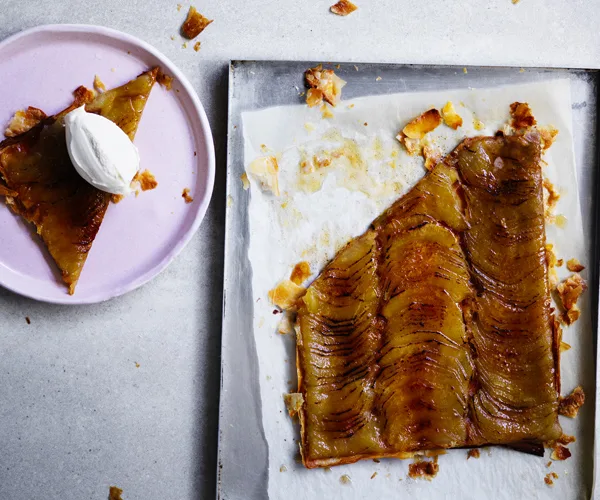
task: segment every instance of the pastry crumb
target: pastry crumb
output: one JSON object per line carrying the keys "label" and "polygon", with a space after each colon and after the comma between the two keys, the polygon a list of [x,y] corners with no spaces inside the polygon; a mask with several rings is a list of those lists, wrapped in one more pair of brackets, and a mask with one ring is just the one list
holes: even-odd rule
{"label": "pastry crumb", "polygon": [[561,434],[561,435],[556,441],[551,443],[551,447],[553,447],[557,445],[555,444],[567,445],[575,442],[576,440],[575,436],[571,435]]}
{"label": "pastry crumb", "polygon": [[462,117],[456,113],[455,109],[453,105],[452,101],[448,101],[442,109],[442,115],[444,123],[449,127],[455,130],[462,126],[463,122]]}
{"label": "pastry crumb", "polygon": [[467,454],[467,460],[470,458],[480,458],[480,450],[476,448],[472,449],[470,449]]}
{"label": "pastry crumb", "polygon": [[543,180],[543,187],[545,190],[546,195],[544,198],[546,202],[546,216],[548,217],[555,208],[557,203],[560,199],[560,195],[555,186],[551,183],[549,179],[545,178]]}
{"label": "pastry crumb", "polygon": [[442,157],[442,152],[439,150],[429,145],[424,145],[422,149],[423,158],[425,159],[425,167],[429,172],[435,167]]}
{"label": "pastry crumb", "polygon": [[182,6],[182,4],[178,3],[177,6],[177,11],[179,12],[181,10]]}
{"label": "pastry crumb", "polygon": [[138,364],[137,360],[136,362],[134,362],[136,368],[139,368],[141,366],[139,362]]}
{"label": "pastry crumb", "polygon": [[[551,472],[546,475],[544,479],[545,483],[549,486],[553,486],[554,484],[554,480],[558,478],[558,474],[554,472]],[[513,0],[513,3],[516,3],[520,0]]]}
{"label": "pastry crumb", "polygon": [[198,12],[194,6],[190,6],[187,17],[185,21],[182,26],[181,31],[182,35],[190,40],[195,38],[214,20],[210,20]]}
{"label": "pastry crumb", "polygon": [[562,317],[564,322],[569,325],[578,319],[580,312],[576,305],[577,300],[587,288],[587,284],[579,274],[575,273],[557,285],[556,290],[562,306],[566,310]]}
{"label": "pastry crumb", "polygon": [[313,88],[310,88],[307,93],[306,96],[306,102],[309,107],[313,107],[321,103],[322,103],[323,98],[323,94],[321,90]]}
{"label": "pastry crumb", "polygon": [[31,323],[31,321],[29,317],[27,315],[25,318],[27,324],[30,325]]}
{"label": "pastry crumb", "polygon": [[250,185],[248,177],[246,173],[244,172],[240,177],[242,184],[244,190],[248,190],[250,187]]}
{"label": "pastry crumb", "polygon": [[377,475],[379,473],[375,472],[371,475],[370,479],[374,479]]}
{"label": "pastry crumb", "polygon": [[123,500],[122,497],[123,490],[115,486],[110,486],[109,489],[109,493],[108,500]]}
{"label": "pastry crumb", "polygon": [[97,74],[94,77],[93,86],[96,92],[101,93],[105,92],[106,90],[106,86],[104,83]]}
{"label": "pastry crumb", "polygon": [[571,345],[563,341],[561,341],[559,347],[559,349],[561,353],[567,351],[571,349]]}
{"label": "pastry crumb", "polygon": [[268,296],[272,303],[281,309],[286,310],[294,308],[297,302],[306,292],[306,288],[300,286],[290,280],[285,280],[281,282],[273,289],[268,292]]}
{"label": "pastry crumb", "polygon": [[285,472],[287,471],[287,467],[285,465],[281,465],[280,470],[280,472]]}
{"label": "pastry crumb", "polygon": [[428,133],[432,131],[440,125],[442,121],[441,115],[437,109],[433,108],[428,110],[410,122],[402,129],[402,133],[407,137],[411,139],[421,139]]}
{"label": "pastry crumb", "polygon": [[279,169],[277,159],[273,156],[264,156],[257,158],[251,162],[247,169],[248,173],[257,180],[260,185],[262,190],[271,192],[276,196],[280,196],[278,174]]}
{"label": "pastry crumb", "polygon": [[514,102],[510,105],[511,125],[515,130],[526,129],[533,126],[537,123],[528,104],[528,103]]}
{"label": "pastry crumb", "polygon": [[327,105],[326,103],[323,103],[320,109],[322,114],[322,118],[325,119],[329,119],[334,117],[334,115]]}
{"label": "pastry crumb", "polygon": [[468,71],[466,67],[463,67],[463,73],[466,74],[468,73]]}
{"label": "pastry crumb", "polygon": [[199,41],[197,41],[194,45],[193,47],[194,51],[198,52],[200,50],[201,46],[201,42]]}
{"label": "pastry crumb", "polygon": [[402,131],[395,137],[404,147],[409,155],[416,155],[420,153],[421,149],[421,142],[417,139],[411,139],[406,136]]}
{"label": "pastry crumb", "polygon": [[[337,76],[332,69],[323,69],[321,63],[317,66],[309,69],[305,71],[305,83],[309,89],[315,89],[320,91],[322,99],[333,106],[337,104],[341,98],[342,89],[347,83]],[[310,107],[316,105],[318,102],[319,93],[309,91],[307,98]],[[311,98],[311,103],[309,103],[309,95]]]}
{"label": "pastry crumb", "polygon": [[159,70],[157,75],[156,77],[156,81],[164,88],[168,91],[170,91],[172,87],[173,79],[174,78],[165,73],[161,70]]}
{"label": "pastry crumb", "polygon": [[305,261],[301,261],[295,265],[290,276],[290,280],[296,284],[296,285],[300,285],[311,275],[311,271],[309,263]]}
{"label": "pastry crumb", "polygon": [[485,124],[480,120],[478,118],[474,118],[473,121],[473,126],[475,130],[480,131],[484,129],[485,128]]}
{"label": "pastry crumb", "polygon": [[47,117],[47,116],[41,109],[30,106],[25,110],[18,110],[13,116],[4,132],[5,137],[14,137],[28,131]]}
{"label": "pastry crumb", "polygon": [[553,450],[551,454],[551,459],[554,461],[563,461],[571,457],[571,453],[570,453],[569,449],[559,444],[557,444]]}
{"label": "pastry crumb", "polygon": [[341,16],[346,16],[353,12],[357,10],[357,6],[348,0],[339,0],[338,2],[330,7],[330,11],[335,14]]}
{"label": "pastry crumb", "polygon": [[572,258],[567,261],[567,269],[572,272],[580,272],[584,270],[585,268],[576,258]]}
{"label": "pastry crumb", "polygon": [[439,466],[437,462],[437,457],[435,457],[433,461],[419,460],[409,465],[409,477],[414,479],[419,478],[426,479],[430,481],[436,476],[439,470]]}
{"label": "pastry crumb", "polygon": [[284,395],[284,401],[290,417],[294,417],[298,413],[302,407],[304,403],[304,396],[300,393],[288,393]]}
{"label": "pastry crumb", "polygon": [[381,81],[382,79],[381,75],[380,77],[379,75],[377,78],[376,76],[376,81]]}
{"label": "pastry crumb", "polygon": [[291,315],[286,313],[287,314],[283,314],[277,328],[277,332],[282,335],[287,335],[293,332],[294,328],[293,321]]}
{"label": "pastry crumb", "polygon": [[555,139],[559,132],[557,129],[551,126],[545,126],[541,127],[537,127],[537,129],[540,134],[542,141],[542,145],[544,151],[551,147],[555,140]]}
{"label": "pastry crumb", "polygon": [[557,266],[557,262],[558,262],[555,254],[553,250],[553,244],[549,243],[545,245],[545,258],[548,268],[552,268]]}
{"label": "pastry crumb", "polygon": [[188,204],[193,202],[193,198],[190,194],[190,189],[188,188],[184,188],[182,194],[182,196],[186,203]]}
{"label": "pastry crumb", "polygon": [[585,394],[581,386],[577,386],[568,396],[559,398],[559,406],[558,411],[560,415],[565,416],[571,418],[575,418],[577,415],[579,410],[585,401]]}
{"label": "pastry crumb", "polygon": [[184,42],[182,45],[183,50],[184,49],[187,49],[187,42]]}
{"label": "pastry crumb", "polygon": [[351,483],[351,479],[349,475],[345,474],[341,476],[339,480],[340,483],[345,485]]}
{"label": "pastry crumb", "polygon": [[156,180],[154,176],[150,171],[146,169],[146,170],[137,173],[134,177],[133,182],[138,182],[142,191],[146,191],[154,189],[158,186],[158,182]]}

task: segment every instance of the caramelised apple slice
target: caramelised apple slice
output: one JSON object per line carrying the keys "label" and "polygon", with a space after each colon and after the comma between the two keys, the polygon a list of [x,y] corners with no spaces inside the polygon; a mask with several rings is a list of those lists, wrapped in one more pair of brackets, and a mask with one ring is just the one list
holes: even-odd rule
{"label": "caramelised apple slice", "polygon": [[76,90],[73,104],[58,114],[44,119],[24,133],[7,139],[0,143],[0,175],[3,191],[7,192],[6,203],[13,211],[35,225],[37,231],[60,270],[64,281],[69,286],[69,294],[73,294],[80,275],[109,203],[111,195],[90,185],[77,173],[70,160],[65,139],[64,115],[85,103],[87,112],[98,113],[114,122],[133,140],[147,100],[156,79],[158,67],[144,73],[126,84],[94,97],[91,91],[81,87]]}

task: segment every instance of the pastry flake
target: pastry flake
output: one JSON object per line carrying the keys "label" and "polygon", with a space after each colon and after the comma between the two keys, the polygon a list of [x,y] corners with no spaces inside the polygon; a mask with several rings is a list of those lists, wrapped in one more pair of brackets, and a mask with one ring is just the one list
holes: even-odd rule
{"label": "pastry flake", "polygon": [[[582,387],[578,385],[569,395],[565,397],[561,397],[559,401],[559,414],[571,418],[575,418],[577,415],[579,410],[585,401],[585,394]],[[567,443],[561,443],[564,444],[569,444]]]}
{"label": "pastry flake", "polygon": [[173,77],[165,73],[161,70],[160,70],[157,75],[156,80],[165,90],[169,91],[172,89]]}
{"label": "pastry flake", "polygon": [[30,105],[26,110],[20,110],[15,113],[6,129],[5,129],[4,134],[6,138],[13,137],[25,133],[46,118],[47,116],[43,111]]}
{"label": "pastry flake", "polygon": [[587,288],[587,284],[579,274],[575,273],[557,285],[556,290],[562,306],[565,310],[562,319],[569,325],[576,321],[580,317],[580,312],[576,304],[579,298]]}
{"label": "pastry flake", "polygon": [[586,268],[575,258],[572,258],[567,261],[567,268],[569,271],[577,273],[582,271]]}
{"label": "pastry flake", "polygon": [[300,285],[310,277],[311,273],[310,267],[309,263],[305,261],[301,261],[295,265],[292,271],[290,278],[291,281],[298,285]]}
{"label": "pastry flake", "polygon": [[271,192],[276,196],[280,196],[278,176],[279,169],[276,157],[272,156],[262,156],[252,161],[247,169],[248,173],[258,182],[262,190]]}
{"label": "pastry flake", "polygon": [[[309,89],[307,96],[307,103],[311,106],[318,104],[318,99],[319,93],[326,102],[335,107],[341,97],[342,89],[347,83],[337,76],[333,70],[325,69],[320,65],[305,71],[305,80],[306,84]],[[318,90],[318,92],[311,92],[312,88]]]}
{"label": "pastry flake", "polygon": [[348,0],[340,0],[335,4],[330,7],[330,11],[335,14],[341,16],[346,16],[355,11],[358,7],[354,4]]}
{"label": "pastry flake", "polygon": [[526,129],[533,126],[537,123],[532,113],[531,109],[527,103],[514,102],[510,105],[511,125],[514,129],[519,130]]}
{"label": "pastry flake", "polygon": [[181,32],[183,36],[190,40],[196,38],[199,34],[203,32],[206,27],[214,21],[205,17],[197,11],[195,7],[190,6],[187,17],[182,27]]}
{"label": "pastry flake", "polygon": [[150,171],[146,169],[144,171],[136,173],[131,183],[138,183],[142,191],[146,191],[154,189],[159,185],[155,177]]}
{"label": "pastry flake", "polygon": [[94,88],[97,92],[101,93],[106,91],[107,90],[105,85],[98,75],[95,75],[93,83]]}
{"label": "pastry flake", "polygon": [[188,188],[184,188],[182,194],[183,200],[184,198],[185,203],[189,204],[193,202],[193,198],[190,194],[190,189]]}
{"label": "pastry flake", "polygon": [[416,462],[409,464],[408,473],[409,477],[415,479],[420,478],[425,479],[430,481],[436,476],[439,471],[439,466],[436,459],[432,460],[434,461],[421,460],[418,459]]}
{"label": "pastry flake", "polygon": [[291,417],[295,416],[300,410],[304,402],[304,398],[302,394],[298,393],[289,393],[284,395],[284,401],[287,409],[290,416]]}
{"label": "pastry flake", "polygon": [[290,280],[285,280],[281,282],[273,289],[268,292],[269,300],[275,305],[283,310],[287,310],[295,308],[299,299],[305,294],[306,290],[305,288],[298,285]]}
{"label": "pastry flake", "polygon": [[406,136],[403,132],[399,132],[396,138],[404,147],[408,154],[412,156],[420,154],[422,147],[420,140],[416,139],[411,139]]}
{"label": "pastry flake", "polygon": [[449,127],[455,130],[462,126],[463,122],[462,117],[456,113],[455,109],[453,105],[452,101],[448,101],[442,109],[442,115],[444,123]]}
{"label": "pastry flake", "polygon": [[410,139],[422,139],[428,133],[432,131],[440,125],[442,121],[442,117],[437,109],[432,108],[422,114],[407,124],[402,130],[403,134]]}
{"label": "pastry flake", "polygon": [[123,490],[115,486],[110,486],[108,500],[123,500],[122,497]]}
{"label": "pastry flake", "polygon": [[432,170],[442,157],[441,151],[437,149],[430,145],[423,145],[422,151],[423,157],[425,161],[424,167],[428,170]]}

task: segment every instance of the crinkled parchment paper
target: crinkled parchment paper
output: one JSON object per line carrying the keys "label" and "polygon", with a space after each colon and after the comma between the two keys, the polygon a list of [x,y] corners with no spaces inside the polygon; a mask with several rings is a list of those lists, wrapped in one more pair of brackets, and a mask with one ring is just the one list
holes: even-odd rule
{"label": "crinkled parchment paper", "polygon": [[[423,499],[544,498],[581,499],[590,494],[592,419],[582,416],[593,409],[585,404],[577,419],[560,418],[564,431],[577,437],[577,442],[569,446],[572,458],[548,466],[550,450],[541,458],[498,447],[482,449],[480,459],[467,459],[467,450],[452,450],[439,458],[439,474],[431,482],[407,477],[408,460],[389,459],[376,463],[369,460],[328,469],[306,470],[299,461],[299,425],[287,415],[282,395],[296,389],[294,336],[276,333],[281,314],[275,314],[266,293],[288,275],[296,262],[308,260],[314,277],[348,240],[364,232],[370,222],[425,174],[422,157],[409,157],[394,137],[407,122],[431,107],[441,108],[450,99],[465,123],[456,131],[442,125],[429,135],[432,145],[448,153],[466,136],[493,134],[509,121],[509,106],[513,101],[529,102],[539,125],[552,125],[560,131],[556,141],[546,153],[544,173],[562,194],[555,212],[566,217],[566,224],[547,223],[547,240],[553,244],[558,258],[578,258],[584,265],[587,252],[583,236],[573,151],[569,80],[554,81],[498,88],[387,95],[342,101],[332,110],[333,118],[323,118],[320,109],[301,105],[277,107],[243,114],[245,166],[257,157],[272,155],[278,158],[280,197],[264,192],[251,176],[249,259],[251,263],[254,306],[253,326],[260,370],[263,424],[269,450],[269,495],[271,499],[303,499],[416,498]],[[580,301],[583,317],[564,332],[563,339],[573,347],[562,355],[561,370],[563,395],[580,383],[593,391],[593,367],[579,364],[581,350],[593,346],[586,295]],[[330,159],[331,164],[311,174],[299,173],[314,157]],[[543,477],[551,471],[559,474],[552,487],[545,485]],[[569,274],[563,265],[558,271],[561,278]],[[341,475],[348,475],[350,482],[340,482]]]}

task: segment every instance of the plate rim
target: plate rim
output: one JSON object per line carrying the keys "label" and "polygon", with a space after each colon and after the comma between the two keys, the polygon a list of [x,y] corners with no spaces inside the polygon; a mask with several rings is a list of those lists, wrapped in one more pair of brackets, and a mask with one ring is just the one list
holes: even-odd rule
{"label": "plate rim", "polygon": [[194,88],[182,71],[166,56],[153,46],[137,37],[112,28],[89,24],[45,24],[26,29],[9,36],[0,41],[0,54],[7,46],[26,38],[43,32],[56,33],[71,33],[96,34],[135,45],[159,60],[161,64],[181,85],[189,97],[193,105],[192,113],[198,117],[203,138],[206,148],[206,184],[205,195],[202,200],[197,206],[195,215],[192,224],[176,242],[172,249],[167,252],[159,263],[122,286],[114,287],[102,292],[83,298],[79,298],[75,295],[70,295],[65,291],[64,297],[55,297],[37,293],[34,289],[24,289],[18,285],[19,279],[11,279],[0,276],[0,286],[19,295],[42,302],[65,305],[80,305],[101,303],[125,294],[138,288],[150,281],[164,271],[189,242],[198,230],[205,216],[213,194],[215,177],[215,153],[214,142],[209,121],[203,106]]}

